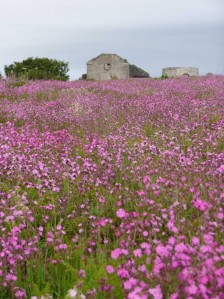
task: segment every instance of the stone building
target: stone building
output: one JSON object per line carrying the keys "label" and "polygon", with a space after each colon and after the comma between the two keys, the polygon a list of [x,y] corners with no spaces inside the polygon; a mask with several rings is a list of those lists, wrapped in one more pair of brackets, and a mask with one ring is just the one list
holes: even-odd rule
{"label": "stone building", "polygon": [[164,75],[170,77],[188,76],[198,76],[198,68],[188,67],[169,67],[167,68],[163,68],[162,71],[162,75]]}
{"label": "stone building", "polygon": [[116,54],[102,54],[87,62],[87,79],[92,80],[104,80],[119,79],[140,78],[149,77],[149,73],[134,65],[129,64],[127,60],[122,58]]}

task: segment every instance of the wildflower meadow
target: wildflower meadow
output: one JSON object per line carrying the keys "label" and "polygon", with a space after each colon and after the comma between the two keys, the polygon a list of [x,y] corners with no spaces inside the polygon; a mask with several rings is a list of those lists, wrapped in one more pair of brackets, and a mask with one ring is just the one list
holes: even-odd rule
{"label": "wildflower meadow", "polygon": [[0,81],[0,299],[74,299],[149,299],[182,299],[224,299],[224,241],[223,234],[224,210],[224,76],[214,76],[194,77],[196,78],[115,80],[98,82],[88,81],[63,82],[57,81],[14,81],[9,79]]}

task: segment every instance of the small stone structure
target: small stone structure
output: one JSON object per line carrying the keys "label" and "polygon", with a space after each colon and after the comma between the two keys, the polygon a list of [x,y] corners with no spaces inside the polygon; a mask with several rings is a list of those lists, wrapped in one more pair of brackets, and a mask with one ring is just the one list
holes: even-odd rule
{"label": "small stone structure", "polygon": [[145,71],[138,67],[134,65],[129,64],[127,60],[120,57],[119,55],[115,54],[102,54],[87,62],[87,79],[92,80],[104,80],[119,79],[140,78],[149,77],[149,74]]}
{"label": "small stone structure", "polygon": [[162,71],[162,75],[170,77],[188,76],[198,76],[198,68],[188,67],[169,67],[167,68],[163,68]]}

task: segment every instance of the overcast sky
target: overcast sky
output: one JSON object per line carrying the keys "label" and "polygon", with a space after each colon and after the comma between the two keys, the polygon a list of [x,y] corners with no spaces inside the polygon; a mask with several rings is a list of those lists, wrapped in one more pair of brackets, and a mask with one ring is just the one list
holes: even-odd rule
{"label": "overcast sky", "polygon": [[86,62],[101,53],[115,53],[149,72],[152,77],[161,75],[162,68],[172,66],[187,66],[198,67],[201,75],[211,72],[224,75],[224,0],[124,0],[0,0],[0,72],[4,75],[4,66],[30,57],[47,57],[69,62],[71,79],[76,79],[86,72]]}

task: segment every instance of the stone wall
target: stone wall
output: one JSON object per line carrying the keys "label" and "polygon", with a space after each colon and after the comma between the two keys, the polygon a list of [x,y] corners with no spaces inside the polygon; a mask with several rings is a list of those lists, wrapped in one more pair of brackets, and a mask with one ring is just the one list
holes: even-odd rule
{"label": "stone wall", "polygon": [[120,79],[128,79],[129,77],[129,63],[125,60],[115,54],[103,54],[91,60],[87,63],[87,79],[92,80],[101,80]]}
{"label": "stone wall", "polygon": [[165,75],[169,77],[177,77],[186,75],[189,76],[198,76],[198,68],[188,67],[170,67],[166,68],[163,68],[162,73],[162,75]]}

